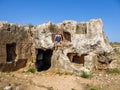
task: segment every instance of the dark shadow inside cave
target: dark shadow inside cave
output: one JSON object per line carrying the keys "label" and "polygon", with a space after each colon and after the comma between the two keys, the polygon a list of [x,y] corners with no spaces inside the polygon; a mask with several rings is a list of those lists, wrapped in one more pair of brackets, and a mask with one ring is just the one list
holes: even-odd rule
{"label": "dark shadow inside cave", "polygon": [[83,64],[84,67],[84,57],[88,54],[83,54],[80,56],[77,55],[77,53],[68,53],[67,55],[69,59],[71,62],[79,64]]}
{"label": "dark shadow inside cave", "polygon": [[63,35],[65,39],[65,40],[70,41],[71,41],[71,34],[69,32],[65,32],[64,30]]}
{"label": "dark shadow inside cave", "polygon": [[50,49],[45,50],[45,51],[41,49],[37,49],[37,54],[36,61],[36,65],[37,71],[41,71],[48,70],[51,66],[51,60],[52,52],[54,52]]}
{"label": "dark shadow inside cave", "polygon": [[72,62],[80,64],[84,64],[84,56],[82,55],[80,56],[77,55],[73,56]]}
{"label": "dark shadow inside cave", "polygon": [[13,44],[6,44],[6,51],[7,55],[6,60],[8,62],[14,61],[16,57],[16,51],[15,53],[16,49],[16,43],[11,43]]}

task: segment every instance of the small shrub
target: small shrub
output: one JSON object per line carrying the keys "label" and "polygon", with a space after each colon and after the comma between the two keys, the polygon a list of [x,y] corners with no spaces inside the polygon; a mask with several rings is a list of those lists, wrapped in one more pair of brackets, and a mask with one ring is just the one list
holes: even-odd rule
{"label": "small shrub", "polygon": [[64,75],[70,75],[70,73],[65,72]]}
{"label": "small shrub", "polygon": [[92,75],[87,73],[88,72],[84,72],[84,70],[81,76],[81,77],[86,78],[92,78]]}
{"label": "small shrub", "polygon": [[35,71],[35,68],[30,68],[26,71],[28,72],[35,73],[36,69]]}
{"label": "small shrub", "polygon": [[114,52],[119,55],[120,54],[119,50],[115,49],[114,48]]}
{"label": "small shrub", "polygon": [[56,72],[56,74],[60,75],[58,76],[65,75],[72,75],[72,73],[66,72]]}
{"label": "small shrub", "polygon": [[71,88],[71,90],[75,90],[77,89]]}
{"label": "small shrub", "polygon": [[33,57],[31,57],[30,60],[30,62],[34,63],[34,61],[35,61]]}
{"label": "small shrub", "polygon": [[86,90],[99,90],[99,88],[95,86],[88,84],[86,84],[86,88],[85,86]]}
{"label": "small shrub", "polygon": [[53,87],[47,87],[48,90],[54,90]]}
{"label": "small shrub", "polygon": [[73,75],[73,73],[68,72],[64,72],[64,75]]}
{"label": "small shrub", "polygon": [[34,27],[34,25],[30,24],[28,24],[29,29],[30,28]]}
{"label": "small shrub", "polygon": [[120,45],[120,42],[113,42],[113,44]]}
{"label": "small shrub", "polygon": [[89,90],[100,90],[98,88],[94,87],[93,87]]}
{"label": "small shrub", "polygon": [[59,75],[60,76],[64,74],[61,72],[57,72],[55,73]]}
{"label": "small shrub", "polygon": [[106,73],[111,74],[120,74],[120,69],[114,68],[116,69],[108,69],[107,68]]}

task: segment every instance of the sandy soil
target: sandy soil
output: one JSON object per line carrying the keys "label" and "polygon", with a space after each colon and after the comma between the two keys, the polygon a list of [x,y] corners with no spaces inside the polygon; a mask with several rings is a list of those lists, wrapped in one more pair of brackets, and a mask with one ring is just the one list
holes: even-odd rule
{"label": "sandy soil", "polygon": [[5,90],[5,88],[10,86],[12,88],[7,90],[120,90],[120,76],[118,75],[112,75],[101,73],[97,74],[93,74],[93,78],[89,79],[86,79],[79,76],[68,74],[67,75],[63,73],[64,74],[60,74],[53,72],[48,72],[50,71],[41,72],[33,73],[35,74],[24,72],[24,73],[21,71],[16,71],[18,72],[4,73],[0,72],[0,90]]}

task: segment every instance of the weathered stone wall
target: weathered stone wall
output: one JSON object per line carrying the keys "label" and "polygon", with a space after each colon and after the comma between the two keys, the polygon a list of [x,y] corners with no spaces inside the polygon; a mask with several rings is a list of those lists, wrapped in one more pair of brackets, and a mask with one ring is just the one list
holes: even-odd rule
{"label": "weathered stone wall", "polygon": [[[10,24],[6,22],[1,22],[0,25],[0,64],[2,64],[0,68],[2,68],[7,65],[8,62],[9,65],[10,61],[14,64],[12,64],[10,65],[13,66],[15,68],[20,67],[18,66],[20,65],[16,65],[16,67],[14,65],[15,64],[18,64],[17,61],[22,60],[26,60],[30,59],[31,55],[31,50],[32,42],[30,32],[28,27],[20,25],[14,24]],[[13,51],[16,54],[14,55],[13,56]],[[23,66],[25,66],[26,63],[25,62]],[[14,48],[16,49],[14,51],[13,47]],[[11,60],[9,60],[9,59],[13,59]],[[7,54],[8,52],[8,56]],[[7,62],[7,60],[8,58],[8,60]],[[8,66],[7,68],[9,68]],[[14,46],[13,45],[14,43]],[[15,58],[12,58],[13,57]]]}
{"label": "weathered stone wall", "polygon": [[[53,39],[54,36],[57,31],[59,31],[62,33],[64,41],[63,43],[64,45],[64,54],[61,53],[61,51],[55,51],[54,50],[51,62],[52,60],[52,67],[60,69],[60,68],[74,72],[79,72],[82,70],[86,70],[91,71],[94,69],[106,69],[112,60],[114,60],[113,51],[112,47],[110,46],[109,42],[105,36],[103,29],[103,24],[101,19],[97,19],[96,21],[95,19],[87,22],[83,22],[79,23],[74,21],[65,21],[56,25],[50,22],[49,23],[40,25],[32,29],[32,32],[34,43],[35,48],[50,49],[52,49],[54,44]],[[69,53],[73,53],[73,57],[75,52],[79,57],[80,57],[84,55],[84,66],[83,66],[80,64],[75,64],[68,59],[70,58],[66,55]],[[101,65],[104,65],[104,67],[101,67]],[[102,61],[104,62],[101,62]]]}
{"label": "weathered stone wall", "polygon": [[[36,60],[37,54],[37,49],[47,50],[49,49],[53,50],[52,57],[51,58],[51,67],[54,68],[59,69],[63,69],[72,72],[76,73],[80,73],[82,70],[91,71],[95,69],[103,69],[107,68],[110,63],[114,60],[113,51],[112,47],[110,46],[109,42],[105,36],[103,29],[103,24],[101,19],[94,19],[87,22],[81,22],[79,23],[74,21],[68,20],[70,21],[65,21],[61,23],[57,24],[53,24],[52,22],[48,22],[47,24],[43,24],[30,28],[26,26],[23,26],[15,24],[10,24],[2,22],[0,24],[0,51],[1,49],[0,58],[0,63],[6,63],[6,44],[16,43],[16,48],[15,53],[16,51],[16,56],[15,61],[17,61],[19,59],[30,59],[31,57],[35,59],[33,60]],[[60,47],[56,52],[54,49],[53,51],[54,41],[54,37],[57,31],[60,31],[63,36],[63,41],[64,39],[63,46],[64,44],[64,49],[63,54],[60,49]],[[79,63],[77,64],[74,62],[82,62],[84,63]],[[104,64],[105,67],[100,68],[102,67],[100,66]],[[68,57],[69,52],[72,55]],[[78,61],[78,60],[82,60],[83,61]],[[70,59],[71,56],[71,60]]]}

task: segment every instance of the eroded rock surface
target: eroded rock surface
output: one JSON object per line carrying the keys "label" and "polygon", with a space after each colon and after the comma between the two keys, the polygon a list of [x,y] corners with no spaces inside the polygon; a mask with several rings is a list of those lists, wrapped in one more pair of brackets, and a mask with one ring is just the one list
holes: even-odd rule
{"label": "eroded rock surface", "polygon": [[[96,69],[104,69],[108,68],[111,63],[115,58],[114,57],[113,49],[109,43],[104,33],[102,20],[100,19],[93,19],[87,22],[78,22],[69,20],[58,24],[54,24],[51,22],[46,23],[48,24],[42,24],[37,26],[31,27],[20,25],[14,24],[10,24],[6,22],[1,22],[0,25],[0,64],[7,64],[11,62],[15,63],[21,59],[23,60],[27,60],[29,62],[31,58],[35,60],[34,61],[35,63],[37,59],[37,55],[39,55],[39,53],[38,49],[45,50],[43,51],[49,50],[53,51],[49,54],[53,54],[50,57],[48,53],[46,53],[50,59],[46,58],[47,60],[51,60],[50,67],[56,69],[62,69],[75,73],[79,73],[84,70],[88,72],[92,71]],[[54,43],[54,37],[57,31],[60,31],[63,36],[64,43],[63,41],[64,49],[62,53],[60,46],[57,51],[53,49]],[[47,57],[43,52],[42,55],[41,60],[45,61],[44,60],[46,56]],[[42,65],[48,65],[43,62],[41,62]]]}

